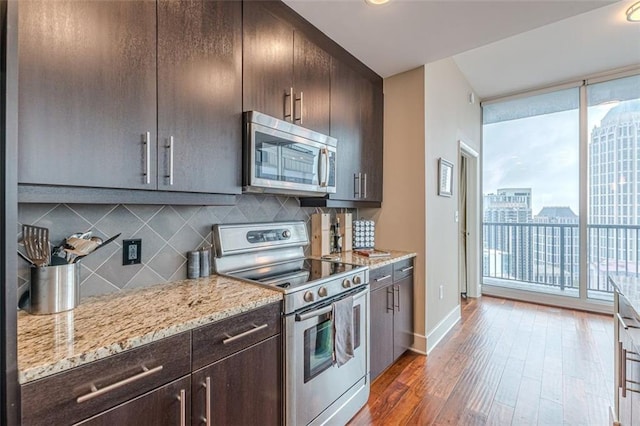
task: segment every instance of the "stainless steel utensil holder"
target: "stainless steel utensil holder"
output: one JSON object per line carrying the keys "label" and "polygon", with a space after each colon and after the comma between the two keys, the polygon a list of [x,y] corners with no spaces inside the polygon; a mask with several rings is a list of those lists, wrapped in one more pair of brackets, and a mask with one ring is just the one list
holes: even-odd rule
{"label": "stainless steel utensil holder", "polygon": [[70,310],[74,308],[79,304],[80,298],[80,263],[53,266],[48,266],[36,268],[31,268],[30,297],[29,305],[27,311],[33,314],[52,314]]}

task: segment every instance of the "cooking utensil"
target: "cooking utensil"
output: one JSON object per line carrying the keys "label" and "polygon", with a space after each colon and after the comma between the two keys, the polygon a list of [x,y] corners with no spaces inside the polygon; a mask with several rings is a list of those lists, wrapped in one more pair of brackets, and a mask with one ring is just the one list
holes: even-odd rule
{"label": "cooking utensil", "polygon": [[27,255],[36,266],[41,267],[49,264],[51,253],[48,228],[22,224],[23,241]]}
{"label": "cooking utensil", "polygon": [[34,266],[36,266],[36,264],[30,259],[25,255],[19,251],[17,251],[19,257],[20,257],[31,265]]}
{"label": "cooking utensil", "polygon": [[103,247],[114,241],[116,239],[122,234],[120,233],[116,234],[118,235],[113,236],[106,240],[101,244],[96,247],[89,253],[77,257],[71,262],[69,263],[75,263],[89,254],[93,253]]}

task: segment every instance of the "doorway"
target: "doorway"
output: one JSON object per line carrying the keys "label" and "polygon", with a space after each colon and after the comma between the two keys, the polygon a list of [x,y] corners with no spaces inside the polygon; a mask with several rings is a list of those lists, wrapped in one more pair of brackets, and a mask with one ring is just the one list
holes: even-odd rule
{"label": "doorway", "polygon": [[480,217],[479,158],[479,153],[463,141],[459,141],[459,179],[458,202],[459,248],[459,291],[462,298],[481,296],[480,281],[480,267],[479,263],[480,255]]}

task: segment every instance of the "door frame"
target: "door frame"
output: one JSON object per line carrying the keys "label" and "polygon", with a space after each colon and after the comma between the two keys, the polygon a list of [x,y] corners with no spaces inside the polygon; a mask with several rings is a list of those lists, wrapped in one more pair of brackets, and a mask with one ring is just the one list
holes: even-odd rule
{"label": "door frame", "polygon": [[[464,157],[466,161],[466,187],[467,193],[466,202],[466,206],[458,206],[458,210],[464,208],[466,212],[467,228],[466,250],[467,280],[467,297],[471,297],[476,298],[481,296],[481,276],[480,272],[481,246],[481,216],[480,211],[481,207],[480,198],[480,175],[479,152],[462,140],[459,140],[459,158]],[[476,283],[472,286],[468,283]]]}

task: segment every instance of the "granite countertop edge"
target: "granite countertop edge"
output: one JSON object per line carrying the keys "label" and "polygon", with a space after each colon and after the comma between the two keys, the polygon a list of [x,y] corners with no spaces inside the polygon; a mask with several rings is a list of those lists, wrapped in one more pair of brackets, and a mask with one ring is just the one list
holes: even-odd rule
{"label": "granite countertop edge", "polygon": [[414,252],[385,249],[376,249],[379,250],[389,252],[389,256],[379,257],[369,257],[361,255],[351,251],[324,256],[311,256],[311,258],[341,262],[361,266],[368,266],[370,270],[376,269],[404,260],[416,257],[418,255]]}
{"label": "granite countertop edge", "polygon": [[[217,289],[220,298],[203,305],[200,309],[208,309],[201,315],[187,312],[192,306],[176,304],[174,315],[153,325],[150,331],[137,333],[134,329],[126,339],[103,337],[104,333],[96,332],[95,344],[83,342],[91,348],[65,356],[59,356],[60,349],[65,350],[69,344],[56,342],[56,346],[45,355],[37,354],[38,361],[21,363],[21,352],[29,351],[20,345],[21,324],[24,329],[35,328],[35,324],[43,321],[54,324],[51,334],[58,334],[48,340],[64,340],[65,336],[60,337],[59,329],[67,328],[66,332],[73,340],[73,331],[77,327],[73,319],[73,313],[81,308],[90,309],[92,303],[104,302],[109,295],[90,298],[71,311],[48,315],[31,315],[24,312],[19,313],[18,330],[18,382],[22,385],[126,351],[209,324],[282,300],[282,293],[228,278],[212,275],[210,279],[239,287]],[[149,299],[149,294],[154,294],[155,288],[160,288],[165,299],[171,299],[172,291],[178,296],[184,293],[185,286],[197,286],[192,279],[160,285],[111,296],[116,300],[126,295],[128,306],[135,306],[135,300],[144,303],[143,299]],[[252,297],[232,296],[233,289],[241,289]],[[179,320],[181,310],[187,317],[184,321]],[[102,327],[114,326],[112,321]],[[139,325],[135,324],[130,328],[135,329]],[[124,328],[121,333],[128,332]],[[107,343],[99,342],[98,338]],[[33,327],[28,324],[34,322]]]}

